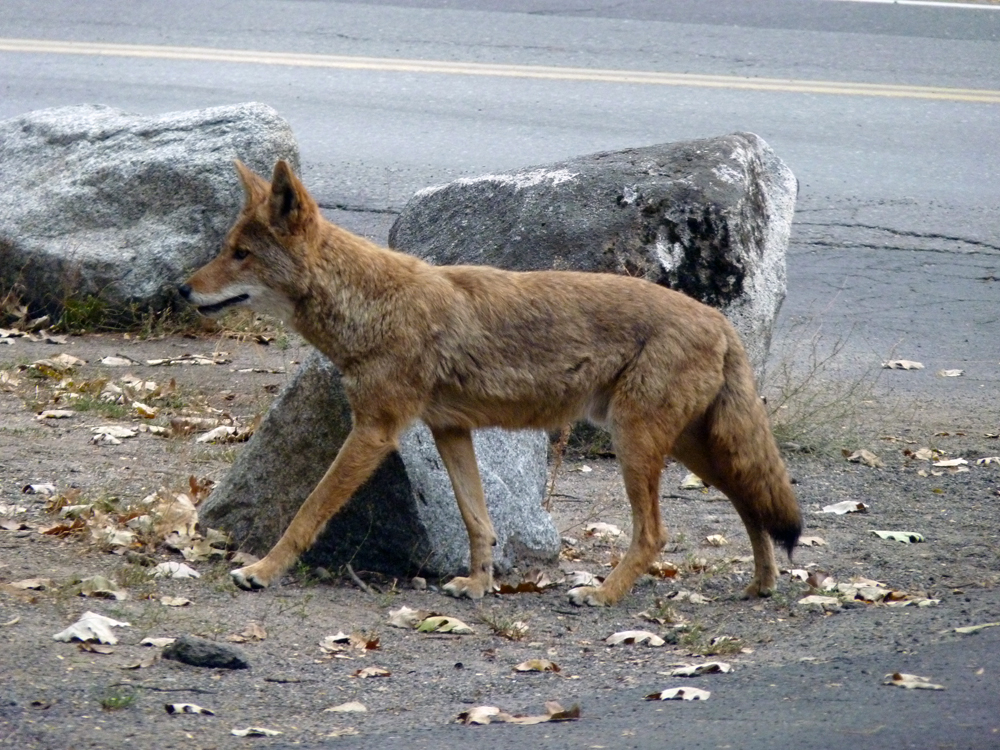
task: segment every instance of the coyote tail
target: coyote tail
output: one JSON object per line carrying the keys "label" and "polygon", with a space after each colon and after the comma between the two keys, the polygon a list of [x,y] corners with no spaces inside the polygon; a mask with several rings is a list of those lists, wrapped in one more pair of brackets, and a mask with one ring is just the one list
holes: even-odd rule
{"label": "coyote tail", "polygon": [[726,459],[728,479],[735,495],[732,499],[744,517],[754,521],[791,555],[802,531],[802,516],[784,463],[772,432],[767,413],[757,391],[754,374],[740,339],[733,329],[727,332],[728,346],[724,362],[724,382],[715,402],[710,423],[710,440],[717,457]]}

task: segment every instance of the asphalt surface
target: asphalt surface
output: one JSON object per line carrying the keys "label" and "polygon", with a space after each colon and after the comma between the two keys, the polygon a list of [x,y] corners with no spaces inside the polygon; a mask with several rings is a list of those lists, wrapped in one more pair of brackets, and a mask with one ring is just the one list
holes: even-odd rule
{"label": "asphalt surface", "polygon": [[[0,51],[0,118],[46,107],[93,101],[147,114],[256,100],[270,104],[290,121],[300,141],[305,179],[332,217],[357,230],[383,240],[394,213],[416,189],[455,177],[540,164],[591,152],[748,130],[764,137],[799,177],[801,189],[788,261],[788,291],[774,357],[784,356],[788,342],[816,333],[822,347],[847,339],[842,358],[846,378],[890,355],[923,361],[928,369],[894,385],[956,409],[976,408],[1000,417],[1000,222],[996,208],[1000,189],[1000,10],[808,0],[713,1],[429,0],[342,3],[253,0],[214,3],[5,0],[0,15],[0,37],[534,66],[649,71],[726,77],[719,85],[666,85],[448,73],[9,51]],[[768,747],[1000,747],[996,676],[1000,671],[1000,633],[993,629],[967,640],[950,640],[906,657],[913,670],[949,685],[945,692],[906,691],[880,686],[883,673],[901,668],[897,655],[886,653],[736,675],[718,686],[718,700],[689,704],[644,703],[623,692],[611,702],[589,699],[588,722],[558,727],[490,727],[491,747]],[[779,83],[771,91],[740,88],[746,78],[897,86],[879,95]],[[410,746],[467,747],[469,729],[445,727],[431,735],[405,738]],[[839,673],[863,669],[872,679],[833,690]],[[963,368],[963,378],[935,378],[940,368]],[[904,87],[936,87],[936,99]],[[969,101],[963,90],[988,92],[982,101]],[[369,746],[343,737],[339,746]]]}

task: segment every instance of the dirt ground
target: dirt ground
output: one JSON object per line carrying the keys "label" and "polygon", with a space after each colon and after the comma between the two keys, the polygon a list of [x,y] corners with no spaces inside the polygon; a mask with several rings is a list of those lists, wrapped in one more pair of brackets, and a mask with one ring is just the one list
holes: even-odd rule
{"label": "dirt ground", "polygon": [[[954,635],[953,628],[998,619],[991,607],[1000,575],[1000,465],[975,461],[1000,454],[996,411],[962,411],[967,416],[913,420],[914,411],[878,410],[834,440],[788,447],[786,456],[806,518],[805,535],[826,543],[797,549],[793,567],[843,584],[860,577],[879,581],[908,607],[866,602],[842,592],[831,606],[798,604],[811,587],[786,571],[773,598],[745,602],[737,596],[750,577],[749,542],[731,505],[714,490],[679,489],[685,472],[671,464],[661,485],[662,509],[672,538],[661,559],[673,565],[672,577],[647,577],[615,608],[599,610],[568,605],[565,582],[540,592],[492,596],[479,603],[447,598],[436,590],[357,571],[372,589],[365,593],[338,570],[328,579],[300,566],[278,586],[254,594],[237,590],[227,577],[232,561],[193,562],[200,579],[151,579],[138,558],[78,533],[40,533],[65,521],[49,508],[58,497],[114,514],[161,488],[173,493],[188,491],[189,478],[218,480],[230,467],[240,444],[198,444],[197,433],[174,437],[142,432],[115,445],[91,443],[94,426],[167,426],[177,416],[209,417],[249,425],[307,354],[300,342],[280,334],[266,346],[251,333],[238,338],[215,335],[138,340],[118,334],[71,336],[62,345],[18,338],[0,348],[0,726],[0,747],[30,748],[220,748],[329,741],[339,735],[348,746],[373,746],[413,728],[445,725],[475,705],[492,705],[513,713],[544,713],[543,702],[580,703],[584,722],[590,702],[625,688],[663,689],[679,682],[667,674],[673,665],[721,658],[739,669],[885,650],[908,651]],[[552,499],[555,522],[567,541],[562,558],[544,571],[555,582],[574,570],[604,575],[630,535],[627,503],[613,458],[571,456],[562,464]],[[167,660],[126,669],[160,650],[140,643],[141,639],[191,634],[226,643],[253,623],[262,627],[267,637],[239,644],[252,665],[246,670],[198,668]],[[52,638],[88,610],[127,622],[110,654],[95,653]],[[127,374],[154,381],[161,390],[148,399],[156,418],[142,419],[129,404],[115,410],[95,397],[103,379],[119,384]],[[389,612],[404,606],[455,616],[475,629],[472,635],[430,634],[388,626]],[[78,596],[73,585],[95,574],[108,577],[129,593],[123,601]],[[378,649],[324,653],[319,643],[340,631],[378,639]],[[665,636],[664,647],[604,644],[611,633],[639,629]],[[87,361],[62,374],[32,363],[65,353]],[[840,449],[865,448],[880,456],[881,468],[846,461]],[[871,530],[917,531],[926,541],[910,545],[877,537]],[[959,474],[912,455],[922,448],[936,449],[933,460],[966,459]],[[518,673],[513,666],[534,658],[550,659],[560,672]],[[868,512],[834,515],[818,511],[840,501],[864,502]],[[145,361],[203,354],[220,363],[145,365]],[[215,715],[169,715],[167,703],[196,703]],[[232,730],[254,726],[280,731],[274,739],[233,737]],[[586,525],[595,522],[616,524],[621,537],[586,536]],[[156,562],[183,561],[181,555],[160,545],[142,549]],[[385,668],[390,676],[362,678],[353,674],[370,665]],[[353,700],[365,704],[365,713],[326,711]],[[26,485],[53,483],[53,495],[24,493]],[[37,419],[45,409],[68,409],[68,419]],[[17,581],[50,579],[43,589],[18,588]],[[187,597],[188,606],[164,606],[162,596]],[[134,360],[122,367],[100,364],[109,355]],[[515,621],[528,625],[520,640],[512,639]],[[516,571],[504,580],[516,585],[528,571]],[[716,547],[707,538],[719,534],[728,542]]]}

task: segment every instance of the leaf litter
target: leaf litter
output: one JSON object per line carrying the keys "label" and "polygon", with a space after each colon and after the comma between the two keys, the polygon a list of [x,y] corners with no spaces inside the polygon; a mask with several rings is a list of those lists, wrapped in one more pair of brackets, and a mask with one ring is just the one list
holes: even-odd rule
{"label": "leaf litter", "polygon": [[53,639],[60,641],[69,642],[73,640],[85,641],[93,641],[113,645],[117,644],[118,640],[111,629],[115,627],[130,627],[130,623],[115,620],[93,612],[87,611],[81,618],[66,629],[53,635]]}
{"label": "leaf litter", "polygon": [[489,706],[479,706],[460,713],[455,722],[467,725],[474,724],[488,724],[496,722],[501,722],[519,725],[530,725],[547,722],[573,721],[579,719],[581,715],[580,707],[576,703],[567,710],[556,701],[547,701],[545,705],[546,715],[516,715],[505,712],[497,707]]}
{"label": "leaf litter", "polygon": [[649,701],[656,700],[666,701],[667,700],[682,700],[686,701],[703,700],[708,700],[712,692],[701,689],[692,687],[674,687],[645,696],[645,700]]}

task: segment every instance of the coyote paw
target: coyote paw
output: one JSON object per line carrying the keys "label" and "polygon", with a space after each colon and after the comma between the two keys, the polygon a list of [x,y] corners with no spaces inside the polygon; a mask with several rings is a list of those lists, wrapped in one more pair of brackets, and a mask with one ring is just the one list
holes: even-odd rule
{"label": "coyote paw", "polygon": [[255,564],[231,571],[231,576],[235,584],[241,589],[248,590],[262,589],[268,586],[271,581],[270,577],[266,576],[262,573],[255,570],[258,564]]}
{"label": "coyote paw", "polygon": [[582,586],[571,589],[568,593],[569,599],[572,604],[579,606],[587,605],[592,606],[605,606],[607,603],[606,598],[599,588],[585,586]]}
{"label": "coyote paw", "polygon": [[773,583],[768,586],[762,585],[758,580],[754,579],[744,590],[741,596],[742,599],[764,598],[769,597],[774,593],[775,587]]}
{"label": "coyote paw", "polygon": [[464,596],[474,600],[482,599],[485,594],[487,587],[482,581],[468,577],[455,577],[448,583],[443,586],[444,592],[454,597],[459,598]]}

